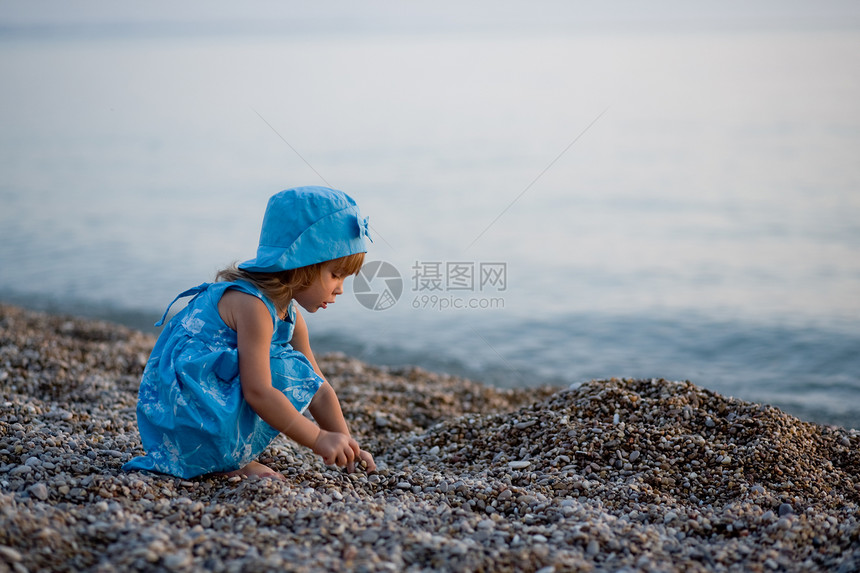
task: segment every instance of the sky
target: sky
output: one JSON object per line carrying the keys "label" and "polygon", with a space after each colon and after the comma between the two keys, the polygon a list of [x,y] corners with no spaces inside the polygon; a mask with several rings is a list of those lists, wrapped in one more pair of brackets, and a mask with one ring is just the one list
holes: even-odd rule
{"label": "sky", "polygon": [[0,33],[7,34],[29,27],[111,27],[118,32],[127,32],[132,25],[140,32],[156,25],[165,33],[165,27],[195,24],[197,33],[242,29],[255,33],[290,31],[296,33],[366,31],[396,33],[416,33],[443,30],[471,33],[506,30],[516,33],[551,33],[556,31],[654,26],[670,27],[682,31],[714,27],[846,26],[860,23],[860,2],[845,0],[730,0],[695,2],[679,0],[662,0],[657,2],[615,1],[597,3],[559,0],[538,2],[512,1],[491,2],[487,0],[464,2],[446,0],[420,3],[379,0],[359,3],[340,0],[322,3],[264,0],[238,3],[226,1],[188,1],[180,3],[162,0],[143,2],[119,2],[99,0],[76,1],[48,0],[36,2],[6,0],[0,4]]}

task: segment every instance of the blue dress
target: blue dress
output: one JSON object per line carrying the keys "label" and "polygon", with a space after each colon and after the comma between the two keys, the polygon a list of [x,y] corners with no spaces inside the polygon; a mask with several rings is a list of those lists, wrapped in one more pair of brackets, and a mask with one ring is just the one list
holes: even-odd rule
{"label": "blue dress", "polygon": [[126,470],[147,470],[188,478],[208,473],[236,470],[255,460],[279,433],[256,414],[244,399],[239,378],[237,334],[223,322],[216,307],[226,289],[235,289],[260,298],[266,305],[272,317],[274,329],[270,350],[272,385],[284,394],[300,412],[304,412],[323,381],[316,373],[307,358],[289,344],[295,324],[295,302],[290,304],[287,321],[279,319],[273,303],[251,283],[237,282],[204,283],[179,295],[173,302],[183,297],[195,295],[189,304],[172,318],[157,340],[144,372],[139,390],[137,416],[141,439],[146,455],[134,458],[122,467]]}

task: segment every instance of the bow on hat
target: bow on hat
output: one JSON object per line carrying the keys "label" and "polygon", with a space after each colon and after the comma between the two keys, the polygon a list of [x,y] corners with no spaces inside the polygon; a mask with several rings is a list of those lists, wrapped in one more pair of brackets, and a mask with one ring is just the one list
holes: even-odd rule
{"label": "bow on hat", "polygon": [[358,224],[359,228],[359,235],[365,237],[372,242],[374,242],[369,232],[369,217],[361,217],[360,215],[356,215],[356,220]]}

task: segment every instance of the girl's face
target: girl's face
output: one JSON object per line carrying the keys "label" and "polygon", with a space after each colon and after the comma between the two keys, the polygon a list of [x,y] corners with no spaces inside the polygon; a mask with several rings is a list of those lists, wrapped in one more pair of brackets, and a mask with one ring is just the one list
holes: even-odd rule
{"label": "girl's face", "polygon": [[319,278],[310,286],[294,293],[294,299],[308,312],[313,313],[321,308],[326,309],[328,304],[334,304],[336,296],[343,293],[343,282],[346,277],[335,273],[336,270],[333,262],[326,262],[321,267]]}

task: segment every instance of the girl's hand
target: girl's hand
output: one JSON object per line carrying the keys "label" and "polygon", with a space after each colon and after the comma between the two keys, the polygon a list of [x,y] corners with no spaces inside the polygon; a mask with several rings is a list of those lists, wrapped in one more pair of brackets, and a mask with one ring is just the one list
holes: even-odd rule
{"label": "girl's hand", "polygon": [[[364,470],[366,472],[372,472],[376,470],[376,465],[371,454],[368,452],[360,449],[358,460],[356,461],[363,461],[365,465]],[[348,470],[351,474],[355,469],[355,462],[347,467]]]}
{"label": "girl's hand", "polygon": [[321,429],[317,438],[312,448],[313,452],[321,456],[326,465],[346,466],[354,462],[361,452],[357,442],[352,438],[346,434],[337,432],[332,432]]}

